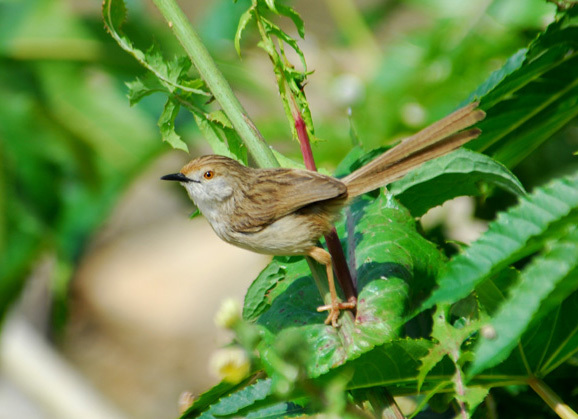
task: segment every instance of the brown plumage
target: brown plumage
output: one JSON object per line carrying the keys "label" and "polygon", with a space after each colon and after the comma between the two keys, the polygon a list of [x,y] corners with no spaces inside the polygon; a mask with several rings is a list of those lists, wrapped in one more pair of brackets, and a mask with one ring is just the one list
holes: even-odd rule
{"label": "brown plumage", "polygon": [[357,196],[383,186],[400,178],[412,169],[427,161],[446,154],[479,135],[481,131],[476,128],[466,129],[484,118],[485,113],[477,108],[477,103],[472,103],[406,139],[372,161],[341,180],[312,171],[285,168],[263,169],[248,168],[227,157],[215,155],[202,156],[191,161],[179,173],[168,175],[162,179],[179,181],[208,220],[218,236],[229,243],[260,253],[279,255],[308,255],[326,266],[332,300],[331,304],[317,309],[330,311],[326,322],[336,327],[340,309],[355,307],[355,302],[340,303],[334,288],[330,254],[316,246],[319,238],[330,231],[341,209]]}

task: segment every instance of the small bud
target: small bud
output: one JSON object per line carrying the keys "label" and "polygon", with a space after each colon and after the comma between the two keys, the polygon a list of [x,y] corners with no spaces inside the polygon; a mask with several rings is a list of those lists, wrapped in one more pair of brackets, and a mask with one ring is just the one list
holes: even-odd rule
{"label": "small bud", "polygon": [[227,298],[229,299],[224,300],[215,316],[214,321],[217,326],[228,329],[232,329],[241,319],[241,307],[238,301],[232,298]]}
{"label": "small bud", "polygon": [[220,350],[213,354],[209,364],[212,373],[222,380],[235,384],[244,379],[250,373],[250,361],[245,351],[240,348],[226,348]]}
{"label": "small bud", "polygon": [[178,403],[179,411],[181,415],[185,413],[193,404],[195,400],[195,399],[194,395],[190,392],[188,391],[184,391],[179,397]]}
{"label": "small bud", "polygon": [[481,336],[489,340],[493,340],[497,338],[497,334],[495,329],[493,326],[489,325],[485,325],[481,328],[480,332]]}

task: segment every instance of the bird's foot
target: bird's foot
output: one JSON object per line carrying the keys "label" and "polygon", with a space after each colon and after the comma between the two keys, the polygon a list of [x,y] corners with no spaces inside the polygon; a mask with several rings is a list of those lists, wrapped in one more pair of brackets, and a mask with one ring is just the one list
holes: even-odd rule
{"label": "bird's foot", "polygon": [[325,321],[326,326],[330,324],[335,328],[339,327],[338,320],[341,310],[350,310],[356,308],[356,300],[353,296],[348,302],[340,302],[336,300],[329,304],[318,307],[317,310],[319,312],[326,311],[330,311]]}

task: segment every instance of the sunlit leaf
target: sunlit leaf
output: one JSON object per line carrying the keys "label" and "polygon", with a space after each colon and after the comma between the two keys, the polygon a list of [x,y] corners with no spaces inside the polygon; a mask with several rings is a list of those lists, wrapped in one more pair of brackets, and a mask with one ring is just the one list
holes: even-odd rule
{"label": "sunlit leaf", "polygon": [[246,27],[253,17],[253,8],[250,8],[242,14],[239,20],[239,22],[235,36],[234,41],[235,48],[239,56],[241,56],[241,52],[240,43],[242,34]]}
{"label": "sunlit leaf", "polygon": [[325,373],[333,366],[343,364],[376,346],[396,337],[406,312],[411,286],[415,292],[430,287],[442,260],[439,251],[417,233],[415,222],[409,213],[392,200],[391,196],[382,195],[376,200],[359,200],[352,208],[351,216],[355,229],[351,238],[346,242],[355,256],[356,275],[359,293],[356,319],[354,323],[346,312],[341,316],[341,328],[337,329],[322,324],[326,315],[315,311],[315,307],[323,304],[306,263],[297,259],[277,258],[262,273],[252,285],[245,300],[245,318],[258,317],[257,322],[269,331],[263,349],[267,360],[266,348],[289,328],[299,326],[313,356],[307,366],[310,375],[315,376]]}
{"label": "sunlit leaf", "polygon": [[431,208],[456,197],[467,195],[474,196],[483,193],[479,185],[483,183],[500,187],[516,195],[522,195],[526,193],[518,179],[503,165],[485,155],[465,149],[459,149],[454,152],[426,163],[410,172],[402,179],[393,183],[389,188],[390,192],[405,206],[409,209],[414,216],[421,216]]}
{"label": "sunlit leaf", "polygon": [[467,146],[487,153],[509,167],[517,164],[557,131],[578,115],[578,74],[574,71],[578,64],[578,8],[572,7],[552,24],[525,49],[520,51],[510,58],[504,67],[494,73],[472,94],[468,100],[481,97],[481,106],[487,113],[487,118],[479,124],[483,134]]}
{"label": "sunlit leaf", "polygon": [[462,253],[454,258],[438,281],[438,287],[422,306],[422,310],[444,302],[455,302],[464,297],[473,290],[478,283],[505,268],[510,264],[532,253],[541,247],[545,240],[559,237],[561,228],[576,222],[578,214],[578,174],[554,181],[550,184],[535,190],[530,196],[522,198],[520,204],[506,212],[499,215],[497,220],[490,224],[487,232]]}
{"label": "sunlit leaf", "polygon": [[278,12],[276,8],[276,5],[275,0],[264,0],[268,8],[275,13],[279,13]]}
{"label": "sunlit leaf", "polygon": [[207,116],[210,121],[217,123],[225,128],[227,128],[232,129],[233,127],[230,121],[225,113],[221,110],[217,110],[208,114]]}
{"label": "sunlit leaf", "polygon": [[[433,317],[433,328],[431,336],[435,341],[434,345],[426,356],[422,357],[422,364],[419,369],[418,382],[418,391],[429,373],[444,357],[448,357],[455,365],[457,370],[460,368],[458,363],[461,357],[463,343],[479,328],[478,322],[470,322],[462,327],[457,327],[449,323],[444,312],[447,309],[439,307]],[[459,382],[454,382],[454,387],[460,386],[465,387],[465,378],[454,376],[454,380],[459,380]]]}
{"label": "sunlit leaf", "polygon": [[247,150],[241,145],[243,144],[238,135],[234,130],[222,125],[228,123],[228,119],[220,119],[219,114],[205,114],[201,109],[190,109],[192,112],[199,129],[211,147],[214,153],[232,158],[244,163],[247,163]]}

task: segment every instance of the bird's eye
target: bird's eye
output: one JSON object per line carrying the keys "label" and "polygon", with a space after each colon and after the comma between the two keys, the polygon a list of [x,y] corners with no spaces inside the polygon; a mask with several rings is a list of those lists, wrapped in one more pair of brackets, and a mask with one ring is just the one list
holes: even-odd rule
{"label": "bird's eye", "polygon": [[208,180],[212,179],[214,176],[214,172],[210,170],[204,173],[203,177]]}

